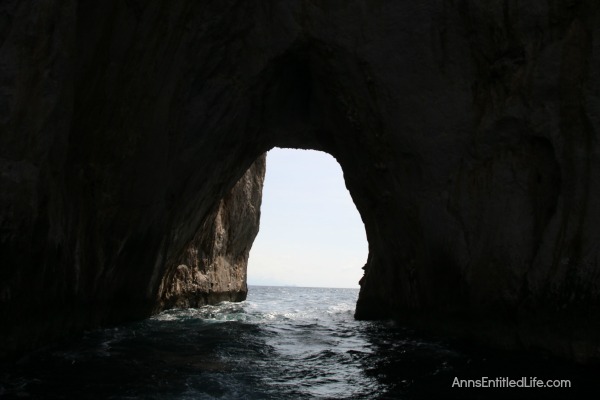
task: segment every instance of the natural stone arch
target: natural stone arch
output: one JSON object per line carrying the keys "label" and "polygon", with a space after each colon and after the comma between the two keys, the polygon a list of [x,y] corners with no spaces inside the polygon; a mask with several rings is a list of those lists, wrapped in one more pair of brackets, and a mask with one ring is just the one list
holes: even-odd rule
{"label": "natural stone arch", "polygon": [[598,359],[598,223],[597,155],[599,59],[593,36],[598,36],[598,9],[595,2],[581,2],[577,6],[540,4],[523,10],[508,3],[455,2],[347,2],[343,6],[320,2],[68,1],[46,3],[10,0],[2,3],[0,90],[2,265],[0,317],[13,323],[2,331],[0,355],[22,350],[70,332],[147,315],[161,306],[162,277],[171,277],[184,250],[218,213],[217,207],[260,155],[273,146],[318,149],[332,154],[342,166],[348,187],[365,224],[370,250],[356,315],[362,318],[393,317],[421,326],[469,335],[498,344],[541,348],[577,359]]}
{"label": "natural stone arch", "polygon": [[[316,41],[303,40],[290,46],[288,50],[265,67],[252,86],[258,97],[250,100],[254,107],[252,114],[259,115],[259,131],[255,135],[255,142],[247,144],[259,154],[274,147],[286,147],[324,151],[335,157],[344,172],[346,184],[363,219],[367,235],[377,231],[376,224],[383,224],[372,215],[374,210],[386,215],[386,207],[381,204],[382,195],[373,187],[386,187],[386,158],[392,157],[386,149],[386,140],[381,132],[376,131],[379,127],[370,103],[364,104],[361,98],[368,99],[368,89],[366,83],[361,86],[365,93],[346,93],[341,78],[349,79],[355,82],[369,80],[363,63],[342,49],[334,49]],[[377,316],[391,316],[381,304],[377,304]],[[240,166],[246,165],[245,159],[252,159],[256,153],[241,154]],[[171,271],[179,265],[179,261],[167,263]],[[206,293],[199,292],[200,302],[205,301]],[[208,217],[208,223],[214,225],[213,217]],[[198,233],[206,236],[201,228]],[[206,244],[211,241],[207,235]],[[173,273],[167,272],[166,277]],[[376,176],[371,175],[375,170]],[[359,119],[368,123],[361,123]]]}

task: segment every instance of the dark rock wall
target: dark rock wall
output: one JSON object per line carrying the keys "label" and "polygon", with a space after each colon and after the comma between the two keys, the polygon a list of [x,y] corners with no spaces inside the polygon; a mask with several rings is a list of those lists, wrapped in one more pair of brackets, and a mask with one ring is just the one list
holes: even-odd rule
{"label": "dark rock wall", "polygon": [[188,254],[214,226],[215,207],[260,155],[274,146],[320,149],[331,153],[341,163],[347,186],[364,221],[370,249],[356,314],[360,318],[394,317],[415,325],[470,336],[498,345],[534,348],[581,360],[598,359],[600,287],[598,203],[600,172],[597,134],[600,122],[600,16],[596,1],[300,1],[179,1],[5,0],[0,5],[0,249],[1,253],[0,310],[3,322],[2,352],[24,348],[58,334],[145,315],[162,306],[197,303],[195,298],[171,296],[172,288],[199,265]]}

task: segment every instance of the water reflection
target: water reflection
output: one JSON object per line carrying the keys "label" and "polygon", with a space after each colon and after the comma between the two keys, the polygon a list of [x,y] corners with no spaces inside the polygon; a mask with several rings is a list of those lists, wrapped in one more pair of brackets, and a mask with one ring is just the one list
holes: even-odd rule
{"label": "water reflection", "polygon": [[[524,398],[595,398],[597,370],[511,354],[495,353],[426,336],[388,322],[355,321],[352,316],[357,293],[348,289],[254,288],[248,302],[233,304],[229,303],[198,309],[168,311],[150,319],[120,327],[89,332],[76,341],[39,351],[15,364],[2,366],[0,370],[0,394],[3,398],[172,399],[335,399]],[[573,379],[572,390],[523,389],[452,389],[453,378],[473,379],[483,377],[525,377]]]}
{"label": "water reflection", "polygon": [[[600,368],[579,366],[545,357],[520,354],[516,352],[502,352],[458,342],[445,340],[397,326],[391,322],[377,322],[364,326],[365,336],[373,346],[373,352],[370,357],[363,360],[363,367],[370,375],[375,377],[384,389],[380,394],[381,398],[399,399],[429,399],[434,398],[457,399],[503,399],[510,398],[519,399],[533,398],[537,399],[596,398],[600,392],[597,386]],[[524,377],[543,380],[567,379],[571,381],[571,388],[564,389],[501,387],[503,378],[518,380]],[[459,387],[459,380],[481,380],[484,376],[489,380],[500,379],[494,383],[481,383],[490,387]]]}

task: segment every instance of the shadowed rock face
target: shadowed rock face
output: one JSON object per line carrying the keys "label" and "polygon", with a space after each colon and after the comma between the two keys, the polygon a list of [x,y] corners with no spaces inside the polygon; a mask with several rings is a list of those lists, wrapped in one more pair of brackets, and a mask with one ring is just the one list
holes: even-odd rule
{"label": "shadowed rock face", "polygon": [[[273,146],[317,149],[331,153],[342,166],[347,186],[364,221],[370,249],[356,312],[358,318],[395,318],[411,324],[503,346],[539,349],[579,360],[597,360],[600,355],[600,247],[600,172],[597,133],[600,128],[600,15],[595,1],[449,1],[413,2],[383,1],[177,1],[5,0],[0,5],[0,317],[3,322],[0,354],[20,351],[69,332],[143,316],[166,306],[203,304],[204,289],[224,275],[240,284],[224,296],[242,296],[245,256],[255,233],[260,187],[260,166],[242,180],[255,182],[241,199],[231,190],[258,157]],[[245,230],[238,244],[210,245],[224,231],[229,239],[235,229]],[[211,266],[232,266],[233,271],[209,273]],[[236,228],[236,217],[249,227]],[[255,214],[243,215],[253,205]]]}

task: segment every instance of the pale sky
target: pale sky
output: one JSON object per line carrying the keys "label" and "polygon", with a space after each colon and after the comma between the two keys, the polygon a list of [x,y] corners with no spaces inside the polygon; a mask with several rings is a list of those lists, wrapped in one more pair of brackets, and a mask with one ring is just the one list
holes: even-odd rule
{"label": "pale sky", "polygon": [[266,173],[261,211],[260,230],[250,252],[248,271],[248,285],[282,285],[357,288],[368,253],[368,246],[363,223],[345,186],[341,167],[331,155],[323,152],[274,148],[268,153]]}

